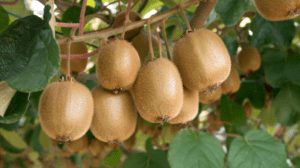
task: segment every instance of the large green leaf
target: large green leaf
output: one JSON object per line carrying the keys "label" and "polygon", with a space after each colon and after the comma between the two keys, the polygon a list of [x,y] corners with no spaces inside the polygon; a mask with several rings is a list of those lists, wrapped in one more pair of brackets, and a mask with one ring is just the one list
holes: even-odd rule
{"label": "large green leaf", "polygon": [[266,20],[257,13],[256,12],[256,16],[252,21],[250,25],[250,29],[253,33],[251,44],[257,48],[271,43],[274,42],[278,44],[281,48],[286,48],[290,46],[293,38],[295,36],[296,32],[296,28],[295,28],[293,20],[280,21],[274,22]]}
{"label": "large green leaf", "polygon": [[275,113],[273,106],[270,106],[267,108],[262,109],[259,115],[259,117],[261,121],[262,124],[268,127],[271,126],[276,126],[274,125],[278,123],[276,122],[278,122],[276,118]]}
{"label": "large green leaf", "polygon": [[166,152],[165,152],[161,150],[151,150],[147,152],[149,153],[135,153],[131,155],[126,159],[121,167],[122,168],[163,168],[168,168],[170,167],[168,163],[167,156]]}
{"label": "large green leaf", "polygon": [[186,131],[181,131],[177,133],[170,144],[169,148],[168,159],[171,167],[174,168],[220,168],[224,166],[224,162],[225,154],[223,150],[222,146],[219,140],[212,135],[202,132],[196,133],[190,130],[184,130]]}
{"label": "large green leaf", "polygon": [[231,56],[235,56],[237,52],[238,48],[237,36],[236,33],[228,33],[230,34],[226,37],[222,38],[223,41],[226,46],[227,49],[230,55]]}
{"label": "large green leaf", "polygon": [[152,10],[154,10],[158,8],[159,8],[159,7],[164,5],[161,1],[157,0],[153,0],[149,1],[141,13],[141,17],[142,17],[146,14]]}
{"label": "large green leaf", "polygon": [[228,164],[230,168],[284,168],[288,167],[286,161],[287,157],[284,144],[278,141],[266,132],[261,130],[253,130],[246,133],[245,137],[238,137],[233,141],[229,151],[228,158]]}
{"label": "large green leaf", "polygon": [[41,154],[42,152],[43,154],[44,150],[41,144],[40,145],[39,137],[40,133],[42,130],[41,131],[41,126],[39,125],[37,126],[36,126],[31,137],[30,144],[30,145],[34,151],[36,151]]}
{"label": "large green leaf", "polygon": [[3,123],[8,124],[17,122],[23,116],[27,110],[29,103],[29,93],[17,92],[12,99],[5,113],[4,117],[1,117],[0,115],[0,122]]}
{"label": "large green leaf", "polygon": [[1,128],[0,131],[1,136],[0,140],[2,145],[1,145],[5,150],[7,147],[7,150],[13,153],[18,153],[22,151],[27,148],[27,145],[23,140],[18,134],[17,132],[13,131],[8,131]]}
{"label": "large green leaf", "polygon": [[38,36],[44,24],[42,20],[36,16],[30,16],[17,20],[10,24],[0,36],[0,54],[1,58],[0,67],[0,81],[6,80],[17,75],[25,70],[29,63],[33,55],[34,51],[34,47],[38,40]]}
{"label": "large green leaf", "polygon": [[288,85],[284,87],[280,90],[274,101],[274,108],[277,120],[282,124],[285,125],[290,126],[297,123],[300,119],[300,86],[294,85]]}
{"label": "large green leaf", "polygon": [[261,109],[259,108],[264,108],[265,104],[266,94],[264,87],[264,81],[262,77],[260,76],[255,76],[253,75],[246,79],[241,81],[241,85],[240,88],[236,94],[237,99],[240,104],[242,104],[244,100],[244,99],[248,98],[251,104],[256,108]]}
{"label": "large green leaf", "polygon": [[18,128],[20,122],[18,120],[17,122],[10,124],[6,124],[0,123],[0,128],[2,128],[9,131],[16,130],[14,129]]}
{"label": "large green leaf", "polygon": [[4,29],[5,31],[5,29],[9,24],[9,17],[7,13],[4,8],[0,5],[0,17],[1,15],[0,20],[0,35]]}
{"label": "large green leaf", "polygon": [[39,92],[34,92],[30,93],[30,100],[32,105],[37,112],[38,110],[38,109],[40,97],[42,95],[43,91],[37,91]]}
{"label": "large green leaf", "polygon": [[219,0],[215,7],[215,11],[220,15],[223,22],[228,26],[232,26],[236,24],[243,15],[244,13],[247,9],[249,5],[249,0]]}
{"label": "large green leaf", "polygon": [[110,151],[104,159],[105,160],[103,160],[105,164],[111,166],[115,167],[119,165],[122,153],[121,149],[120,148],[115,150]]}
{"label": "large green leaf", "polygon": [[265,72],[267,83],[269,83],[272,87],[279,88],[286,84],[294,82],[300,83],[300,74],[299,76],[300,68],[300,54],[296,53],[293,53],[288,55],[284,52],[282,52],[272,49],[265,49],[262,55],[262,64]]}

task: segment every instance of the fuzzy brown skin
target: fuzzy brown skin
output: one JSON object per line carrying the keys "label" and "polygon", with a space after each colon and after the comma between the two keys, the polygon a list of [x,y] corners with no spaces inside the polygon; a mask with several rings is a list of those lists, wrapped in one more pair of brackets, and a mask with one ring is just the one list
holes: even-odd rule
{"label": "fuzzy brown skin", "polygon": [[92,156],[94,156],[94,157],[105,152],[106,143],[105,145],[105,143],[100,141],[96,139],[92,139],[89,144],[89,150]]}
{"label": "fuzzy brown skin", "polygon": [[130,138],[124,141],[123,144],[125,148],[130,150],[134,148],[136,141],[136,136],[134,133]]}
{"label": "fuzzy brown skin", "polygon": [[243,106],[245,113],[247,119],[251,118],[253,110],[252,107],[251,103],[248,101],[243,105]]}
{"label": "fuzzy brown skin", "polygon": [[76,140],[83,136],[88,130],[91,124],[94,111],[93,106],[94,106],[93,101],[92,95],[87,87],[79,83],[72,81],[55,82],[45,88],[41,96],[39,103],[39,116],[42,128],[47,135],[53,139],[64,142],[72,140]]}
{"label": "fuzzy brown skin", "polygon": [[[88,62],[88,58],[83,58],[81,59],[70,59],[70,72],[74,74],[79,74],[83,72],[86,68]],[[85,43],[86,42],[73,42],[75,43],[71,43],[70,53],[75,55],[78,54],[83,54],[88,53],[88,49]],[[66,75],[67,73],[67,59],[61,59],[60,67],[60,71],[64,74]],[[60,54],[67,54],[67,44],[61,44],[60,47]]]}
{"label": "fuzzy brown skin", "polygon": [[168,122],[168,120],[176,117],[179,113],[182,107],[183,103],[183,90],[181,78],[177,68],[172,62],[165,58],[160,58],[150,61],[142,67],[140,71],[135,84],[133,88],[133,97],[135,101],[136,106],[141,117],[149,122],[153,123],[157,123]]}
{"label": "fuzzy brown skin", "polygon": [[[134,37],[132,41],[132,45],[134,46],[138,53],[140,57],[140,58],[142,65],[145,61],[145,59],[149,52],[149,46],[148,35],[146,34],[140,34],[135,37]],[[156,38],[152,36],[151,39],[152,37],[152,46],[154,47],[158,47],[158,43],[159,44],[157,39]]]}
{"label": "fuzzy brown skin", "polygon": [[142,133],[147,134],[149,130],[150,125],[149,127],[148,125],[144,119],[140,118],[139,117],[138,123],[138,127],[139,129]]}
{"label": "fuzzy brown skin", "polygon": [[213,32],[209,30],[196,30],[193,32],[188,34],[175,43],[173,53],[173,61],[178,68],[182,78],[183,84],[186,87],[190,90],[203,91],[213,86],[221,83],[226,80],[230,72],[231,66],[230,56],[229,55],[226,47],[220,37]]}
{"label": "fuzzy brown skin", "polygon": [[138,53],[135,49],[131,44],[124,40],[114,40],[103,46],[100,51],[98,56],[96,69],[97,73],[98,80],[102,87],[109,90],[114,90],[122,88],[129,89],[131,88],[135,81],[139,70],[141,65],[140,60]]}
{"label": "fuzzy brown skin", "polygon": [[127,92],[119,92],[118,94],[114,94],[101,88],[100,85],[92,90],[94,101],[94,115],[92,123],[90,129],[94,136],[101,141],[106,142],[120,142],[125,140],[129,138],[134,132],[136,127],[137,113],[131,95]]}
{"label": "fuzzy brown skin", "polygon": [[251,46],[249,46],[245,48],[241,50],[241,51],[238,55],[238,63],[240,68],[244,73],[249,74],[251,72],[253,72],[259,69],[261,65],[261,57],[258,51],[255,47]]}
{"label": "fuzzy brown skin", "polygon": [[284,20],[291,19],[299,15],[300,9],[300,0],[253,0],[256,7],[259,13],[266,19],[272,21],[279,21]]}
{"label": "fuzzy brown skin", "polygon": [[222,94],[236,93],[239,90],[240,86],[240,78],[239,74],[235,68],[232,68],[230,74],[226,80],[221,84],[222,92]]}
{"label": "fuzzy brown skin", "polygon": [[[116,15],[114,23],[113,22],[112,28],[120,27],[124,25],[125,17],[126,12],[124,11],[125,12],[121,12]],[[132,30],[128,31],[125,33],[125,37],[124,38],[129,41],[134,37],[139,34],[143,27],[139,27],[137,28],[136,28]],[[140,13],[138,13],[134,11],[130,11],[129,16],[129,20],[132,22],[141,20],[141,18],[139,14]]]}
{"label": "fuzzy brown skin", "polygon": [[84,136],[78,139],[79,140],[72,141],[66,144],[68,150],[73,153],[80,153],[85,152],[88,148],[88,140],[87,136]]}
{"label": "fuzzy brown skin", "polygon": [[210,91],[204,92],[199,92],[199,102],[203,103],[204,104],[208,104],[213,103],[220,99],[222,95],[222,91],[221,87],[218,87],[215,91],[211,92]]}
{"label": "fuzzy brown skin", "polygon": [[199,96],[197,91],[191,91],[185,88],[184,89],[184,95],[183,104],[182,108],[180,112],[176,117],[171,120],[170,119],[170,124],[182,124],[192,120],[197,116],[199,107]]}

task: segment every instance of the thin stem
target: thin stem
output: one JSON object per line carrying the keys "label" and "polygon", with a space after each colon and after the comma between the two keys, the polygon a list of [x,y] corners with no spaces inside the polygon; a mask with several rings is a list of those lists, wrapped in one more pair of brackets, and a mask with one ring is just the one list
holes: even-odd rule
{"label": "thin stem", "polygon": [[146,6],[148,2],[148,0],[142,0],[142,1],[137,12],[140,13],[143,11]]}
{"label": "thin stem", "polygon": [[[99,51],[99,49],[96,49],[95,51],[88,53],[84,54],[70,55],[70,59],[79,59],[86,58],[96,55]],[[65,59],[69,56],[62,54],[59,56],[63,59]]]}
{"label": "thin stem", "polygon": [[148,19],[147,22],[147,30],[148,36],[149,48],[151,56],[151,61],[155,60],[154,59],[154,55],[152,42],[151,33],[150,29],[151,19]]}
{"label": "thin stem", "polygon": [[158,32],[157,31],[157,27],[160,25],[161,21],[159,21],[159,23],[158,21],[154,27],[154,31],[157,37],[158,43],[159,51],[160,59],[162,56],[162,51],[161,40]]}
{"label": "thin stem", "polygon": [[216,132],[212,133],[215,135],[220,135],[228,137],[238,137],[241,135],[235,134],[222,133],[220,134]]}
{"label": "thin stem", "polygon": [[70,32],[70,36],[73,40],[75,37],[75,33],[78,28],[77,26],[76,28],[72,28]]}
{"label": "thin stem", "polygon": [[125,15],[125,21],[124,22],[123,31],[121,35],[121,39],[124,40],[126,31],[127,25],[130,21],[129,17],[131,8],[130,5],[131,7],[132,0],[129,0],[127,8]]}
{"label": "thin stem", "polygon": [[84,19],[86,8],[87,0],[83,0],[81,11],[80,15],[80,19],[79,24],[80,24],[79,29],[79,35],[82,35],[83,33],[84,23]]}
{"label": "thin stem", "polygon": [[69,40],[67,44],[67,76],[66,74],[67,81],[70,81],[70,55],[71,45],[72,41],[70,37]]}
{"label": "thin stem", "polygon": [[171,61],[171,57],[168,45],[168,42],[165,27],[165,19],[163,19],[162,22],[162,30],[164,39],[167,52],[168,59]]}
{"label": "thin stem", "polygon": [[77,28],[81,25],[78,23],[70,23],[56,22],[56,25],[54,26],[63,27]]}
{"label": "thin stem", "polygon": [[16,5],[19,1],[20,0],[16,0],[12,2],[6,2],[4,1],[0,2],[0,5]]}
{"label": "thin stem", "polygon": [[188,20],[184,12],[184,3],[180,0],[179,4],[178,5],[179,8],[181,13],[182,13],[182,14],[184,18],[185,23],[187,27],[188,32],[189,31],[192,31],[192,29]]}
{"label": "thin stem", "polygon": [[120,12],[122,12],[121,4],[120,0],[118,0],[119,13]]}
{"label": "thin stem", "polygon": [[[116,35],[122,33],[123,29],[123,27],[117,27],[119,28],[109,29],[93,33],[81,35],[82,36],[77,36],[73,38],[73,42],[78,42],[87,40],[92,39],[100,39],[100,38],[104,39],[108,37]],[[170,17],[179,12],[178,6],[169,10],[156,15],[151,17],[151,23],[154,22]],[[128,24],[126,30],[127,31],[140,27],[147,23],[147,19],[144,19],[142,20],[129,23]],[[199,0],[191,0],[187,2],[186,2],[184,6],[184,10],[185,9],[198,4],[199,2]],[[68,37],[64,37],[57,40],[59,44],[63,44],[67,42]]]}
{"label": "thin stem", "polygon": [[59,10],[63,13],[66,12],[60,7],[59,2],[60,1],[56,1],[56,5]]}

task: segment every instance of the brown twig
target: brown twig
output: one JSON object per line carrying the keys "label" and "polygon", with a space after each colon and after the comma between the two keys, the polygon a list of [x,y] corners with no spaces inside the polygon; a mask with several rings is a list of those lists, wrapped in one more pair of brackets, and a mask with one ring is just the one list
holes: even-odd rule
{"label": "brown twig", "polygon": [[169,60],[171,61],[171,57],[168,45],[168,42],[165,27],[165,19],[163,19],[162,22],[162,30],[165,43],[167,54]]}
{"label": "brown twig", "polygon": [[151,61],[155,60],[154,59],[153,45],[152,45],[151,30],[150,29],[151,19],[148,19],[147,22],[147,30],[148,36],[149,48],[151,57]]}

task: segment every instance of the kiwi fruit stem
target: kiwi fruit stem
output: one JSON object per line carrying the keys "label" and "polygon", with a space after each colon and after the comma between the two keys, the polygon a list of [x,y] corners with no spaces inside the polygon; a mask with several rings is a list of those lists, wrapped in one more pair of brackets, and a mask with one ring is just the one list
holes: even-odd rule
{"label": "kiwi fruit stem", "polygon": [[72,43],[71,39],[69,39],[67,45],[67,71],[66,80],[69,81],[70,81],[70,55],[71,41]]}
{"label": "kiwi fruit stem", "polygon": [[125,19],[124,24],[123,31],[121,35],[121,40],[124,40],[125,36],[125,34],[127,26],[128,21],[127,18],[128,20],[127,14],[126,12],[126,21]]}
{"label": "kiwi fruit stem", "polygon": [[165,29],[165,19],[163,19],[162,22],[162,30],[165,43],[167,54],[169,60],[171,61],[171,58],[169,49],[168,44],[167,37]]}
{"label": "kiwi fruit stem", "polygon": [[154,59],[154,54],[152,42],[151,33],[150,29],[151,19],[148,19],[147,22],[147,29],[148,37],[149,45],[149,49],[151,57],[151,61],[155,60]]}
{"label": "kiwi fruit stem", "polygon": [[181,14],[182,13],[185,23],[187,27],[187,32],[193,31],[192,30],[192,29],[186,16],[183,9],[184,7],[184,5],[182,1],[180,0],[178,4]]}
{"label": "kiwi fruit stem", "polygon": [[154,31],[157,37],[159,50],[159,55],[161,59],[162,57],[162,48],[161,41],[158,31],[157,33],[157,28],[160,24],[161,22],[160,21],[158,22],[157,23],[154,27]]}

